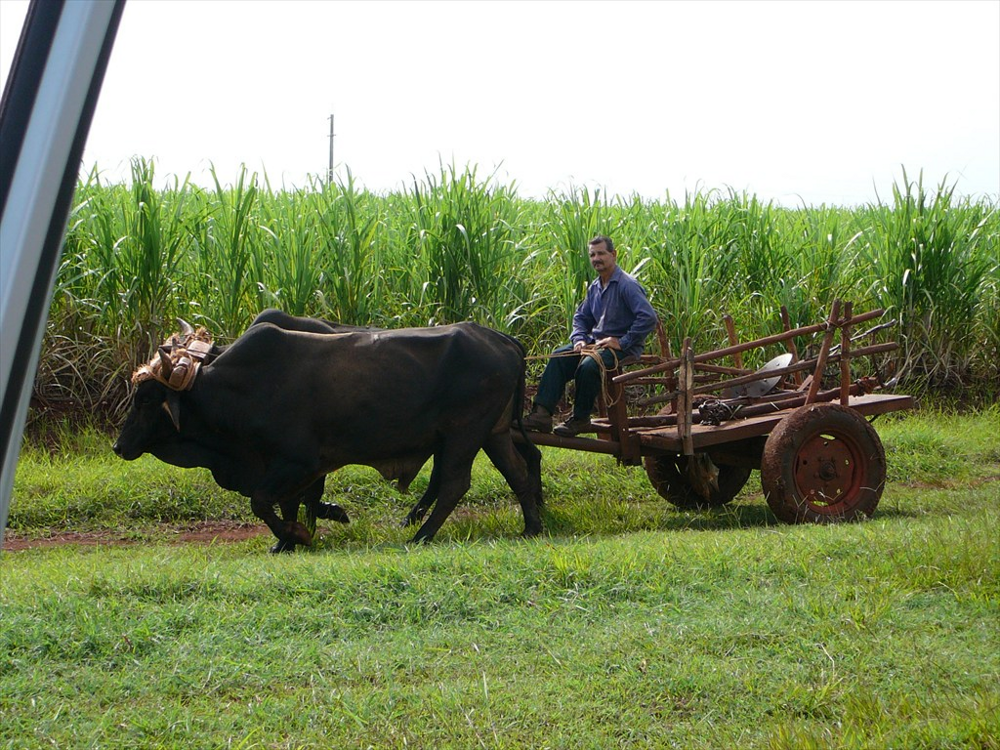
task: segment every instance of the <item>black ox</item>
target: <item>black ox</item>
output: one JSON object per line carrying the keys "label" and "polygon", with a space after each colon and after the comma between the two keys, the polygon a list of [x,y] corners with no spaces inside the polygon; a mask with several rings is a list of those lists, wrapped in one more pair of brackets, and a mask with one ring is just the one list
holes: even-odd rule
{"label": "black ox", "polygon": [[263,313],[238,340],[227,348],[212,347],[189,390],[175,390],[153,378],[138,383],[131,409],[113,450],[128,461],[148,452],[167,463],[185,467],[207,467],[221,487],[249,496],[253,512],[267,524],[278,540],[272,551],[285,551],[312,541],[312,534],[297,518],[300,502],[316,517],[348,520],[340,506],[320,502],[325,475],[346,464],[374,466],[386,479],[394,479],[404,491],[429,457],[435,457],[427,490],[407,516],[406,523],[418,523],[433,505],[433,510],[413,541],[430,541],[468,489],[474,456],[483,449],[519,498],[527,536],[540,532],[540,452],[528,441],[515,445],[509,433],[515,416],[519,421],[524,383],[524,350],[515,339],[469,322],[432,328],[379,331],[290,316],[274,310]]}

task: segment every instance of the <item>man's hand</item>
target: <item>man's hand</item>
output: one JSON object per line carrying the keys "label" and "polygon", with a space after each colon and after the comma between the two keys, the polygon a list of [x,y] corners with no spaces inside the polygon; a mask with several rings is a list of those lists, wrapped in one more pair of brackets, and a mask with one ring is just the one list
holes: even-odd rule
{"label": "man's hand", "polygon": [[616,337],[607,337],[596,341],[596,346],[599,348],[608,348],[621,351],[619,339]]}
{"label": "man's hand", "polygon": [[588,345],[583,341],[578,341],[574,343],[574,352],[580,352]]}

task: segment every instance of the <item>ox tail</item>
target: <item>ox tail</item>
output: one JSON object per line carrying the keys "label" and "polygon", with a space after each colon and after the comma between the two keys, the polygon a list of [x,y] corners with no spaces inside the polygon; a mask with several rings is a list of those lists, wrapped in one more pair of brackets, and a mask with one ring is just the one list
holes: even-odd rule
{"label": "ox tail", "polygon": [[524,397],[526,392],[526,350],[519,340],[514,337],[504,333],[502,334],[516,346],[519,352],[520,370],[519,369],[518,382],[513,396],[512,411],[512,421],[516,423],[519,430],[524,438],[528,439],[527,432],[523,426]]}
{"label": "ox tail", "polygon": [[527,444],[534,447],[523,425],[524,399],[526,391],[526,349],[518,339],[503,332],[495,331],[508,340],[518,349],[520,366],[518,381],[512,401],[511,410],[512,423],[516,423],[518,429]]}
{"label": "ox tail", "polygon": [[515,441],[515,447],[527,464],[529,473],[537,487],[537,499],[540,506],[543,501],[541,486],[541,452],[531,439],[523,424],[524,400],[526,389],[526,351],[522,344],[515,337],[507,336],[519,349],[521,366],[512,404],[512,419],[516,424],[523,441]]}

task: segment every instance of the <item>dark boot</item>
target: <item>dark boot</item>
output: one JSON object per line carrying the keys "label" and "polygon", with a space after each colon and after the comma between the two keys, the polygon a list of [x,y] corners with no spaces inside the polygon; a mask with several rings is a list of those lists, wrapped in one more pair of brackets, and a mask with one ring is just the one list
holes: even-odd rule
{"label": "dark boot", "polygon": [[523,418],[522,423],[525,430],[534,432],[547,433],[552,432],[553,425],[553,421],[551,412],[543,406],[535,404],[533,410],[528,416]]}
{"label": "dark boot", "polygon": [[596,431],[589,418],[580,418],[574,417],[560,424],[555,427],[554,434],[565,437],[570,437],[585,433]]}

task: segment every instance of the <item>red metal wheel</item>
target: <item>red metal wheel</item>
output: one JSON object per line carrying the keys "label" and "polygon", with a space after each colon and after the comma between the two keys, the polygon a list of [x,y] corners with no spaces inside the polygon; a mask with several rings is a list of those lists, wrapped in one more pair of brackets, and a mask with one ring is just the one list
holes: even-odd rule
{"label": "red metal wheel", "polygon": [[798,408],[781,421],[766,441],[761,468],[761,484],[769,506],[780,520],[791,523],[809,522],[828,523],[853,520],[861,514],[872,516],[882,494],[886,472],[884,449],[876,432],[866,420],[855,411],[837,404],[814,404]]}

